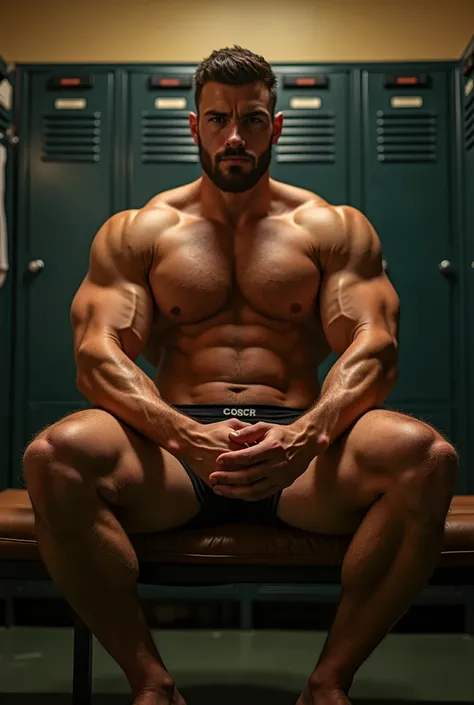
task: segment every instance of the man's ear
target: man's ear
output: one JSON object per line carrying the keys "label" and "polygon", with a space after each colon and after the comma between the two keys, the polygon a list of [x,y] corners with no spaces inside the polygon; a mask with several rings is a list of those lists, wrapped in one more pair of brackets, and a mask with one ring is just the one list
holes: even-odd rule
{"label": "man's ear", "polygon": [[199,128],[198,130],[199,116],[192,112],[189,114],[189,118],[190,128],[195,144],[199,144]]}
{"label": "man's ear", "polygon": [[272,144],[276,144],[280,137],[282,132],[283,124],[284,117],[283,112],[280,112],[275,115],[273,122],[273,129]]}

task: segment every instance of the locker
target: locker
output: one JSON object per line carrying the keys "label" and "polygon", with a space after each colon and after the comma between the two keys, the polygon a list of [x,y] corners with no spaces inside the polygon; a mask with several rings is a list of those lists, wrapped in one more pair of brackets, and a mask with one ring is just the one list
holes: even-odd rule
{"label": "locker", "polygon": [[128,108],[128,147],[130,151],[126,176],[127,208],[141,208],[153,197],[157,194],[192,181],[200,177],[201,173],[198,148],[195,144],[189,128],[189,112],[195,112],[194,95],[192,79],[194,68],[171,67],[160,67],[158,72],[152,74],[148,71],[131,71],[129,75]]}
{"label": "locker", "polygon": [[453,196],[451,189],[449,153],[452,131],[449,115],[452,104],[447,71],[433,71],[426,75],[398,67],[395,71],[384,70],[363,71],[362,80],[364,175],[363,210],[379,233],[388,274],[398,293],[401,303],[400,340],[400,380],[388,400],[388,406],[410,413],[433,424],[455,442],[464,417],[460,406],[463,381],[460,376],[460,312],[461,302],[458,275],[458,246],[452,222]]}
{"label": "locker", "polygon": [[22,104],[29,107],[22,111],[22,130],[28,147],[21,150],[24,182],[21,186],[21,202],[19,210],[19,229],[22,235],[17,274],[18,304],[16,350],[16,369],[15,452],[19,452],[40,429],[74,410],[88,406],[88,401],[76,390],[72,335],[69,316],[71,302],[87,270],[90,247],[95,233],[114,211],[113,190],[114,74],[108,71],[85,74],[85,68],[64,70],[31,72],[23,84]]}
{"label": "locker", "polygon": [[12,132],[12,123],[13,79],[12,72],[4,61],[0,57],[0,149],[2,157],[2,168],[3,172],[1,176],[3,185],[0,189],[1,206],[5,217],[6,233],[6,242],[2,237],[2,247],[0,247],[0,329],[2,336],[0,347],[0,444],[1,452],[0,475],[0,490],[8,486],[8,468],[10,460],[11,424],[10,404],[11,400],[11,381],[12,316],[13,290],[12,283],[13,261],[12,242],[13,152],[15,148],[15,138]]}
{"label": "locker", "polygon": [[284,113],[284,123],[281,137],[273,152],[271,174],[273,178],[314,192],[334,205],[350,203],[349,184],[349,146],[348,142],[349,72],[329,72],[323,75],[310,66],[304,67],[276,66],[275,71],[278,77],[278,100],[276,110]]}

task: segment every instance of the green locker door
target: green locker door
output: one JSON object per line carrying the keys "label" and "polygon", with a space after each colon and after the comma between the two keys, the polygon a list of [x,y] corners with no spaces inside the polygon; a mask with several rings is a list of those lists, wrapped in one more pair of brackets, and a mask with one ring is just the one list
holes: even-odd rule
{"label": "green locker door", "polygon": [[[463,113],[462,117],[464,132],[463,146],[464,150],[464,169],[465,181],[464,185],[465,229],[465,251],[467,256],[465,262],[467,274],[468,315],[468,334],[467,339],[468,347],[467,352],[468,356],[469,382],[468,390],[470,411],[469,416],[470,439],[471,443],[470,454],[471,461],[474,459],[474,435],[472,431],[474,424],[474,42],[471,49],[470,59],[466,59],[462,85],[463,107]],[[474,470],[471,462],[469,468],[470,492],[474,494]]]}
{"label": "green locker door", "polygon": [[448,71],[436,71],[427,75],[427,87],[406,85],[415,74],[408,66],[399,78],[377,71],[363,71],[364,141],[364,204],[362,209],[376,228],[381,239],[388,274],[401,300],[400,346],[400,379],[388,402],[388,406],[410,413],[433,424],[457,443],[462,436],[460,430],[465,414],[461,405],[462,393],[460,337],[460,290],[458,278],[458,244],[452,221],[453,201],[450,176],[451,118],[452,104]]}
{"label": "green locker door", "polygon": [[[105,71],[85,76],[75,85],[78,67],[56,71],[33,70],[23,77],[22,92],[21,179],[19,191],[19,244],[17,280],[18,307],[16,353],[15,397],[16,401],[13,470],[15,483],[21,452],[33,434],[68,413],[89,405],[76,388],[76,374],[69,314],[71,302],[88,269],[90,247],[96,232],[113,212],[113,178],[112,149],[114,125],[113,103],[114,93],[114,73]],[[89,73],[82,67],[81,74]]]}
{"label": "green locker door", "polygon": [[278,77],[278,96],[277,111],[284,111],[284,122],[282,135],[273,153],[271,172],[273,178],[314,192],[335,206],[350,203],[349,186],[348,113],[349,105],[349,77],[348,72],[320,73],[313,67],[273,67]]}
{"label": "green locker door", "polygon": [[194,143],[189,126],[189,112],[195,111],[193,84],[194,67],[164,67],[160,66],[155,73],[137,70],[129,72],[128,108],[129,150],[126,199],[127,208],[141,208],[156,194],[192,181],[200,177],[201,173],[198,148]]}
{"label": "green locker door", "polygon": [[11,239],[12,227],[12,167],[14,143],[12,132],[12,78],[4,61],[0,57],[0,177],[1,181],[0,190],[0,329],[3,333],[0,349],[0,490],[8,486],[8,470],[10,459],[11,421],[10,407],[11,401],[11,366],[12,320],[11,316],[12,300],[12,243]]}

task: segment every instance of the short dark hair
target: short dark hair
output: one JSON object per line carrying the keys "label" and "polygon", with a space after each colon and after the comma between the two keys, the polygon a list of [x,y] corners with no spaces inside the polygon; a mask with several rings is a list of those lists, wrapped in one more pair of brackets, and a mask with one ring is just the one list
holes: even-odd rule
{"label": "short dark hair", "polygon": [[202,89],[207,82],[216,82],[231,85],[245,85],[260,81],[269,89],[271,100],[271,111],[273,116],[277,99],[277,79],[269,63],[261,56],[239,46],[235,45],[235,47],[216,50],[199,65],[195,73],[195,102],[198,112]]}

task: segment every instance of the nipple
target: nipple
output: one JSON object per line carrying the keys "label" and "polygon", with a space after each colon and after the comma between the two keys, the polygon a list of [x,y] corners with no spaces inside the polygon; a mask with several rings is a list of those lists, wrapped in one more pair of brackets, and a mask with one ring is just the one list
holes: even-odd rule
{"label": "nipple", "polygon": [[178,307],[173,307],[170,312],[172,315],[177,316],[181,313],[181,309]]}
{"label": "nipple", "polygon": [[302,307],[301,305],[297,303],[293,303],[291,306],[291,312],[295,313],[299,313],[302,309]]}

